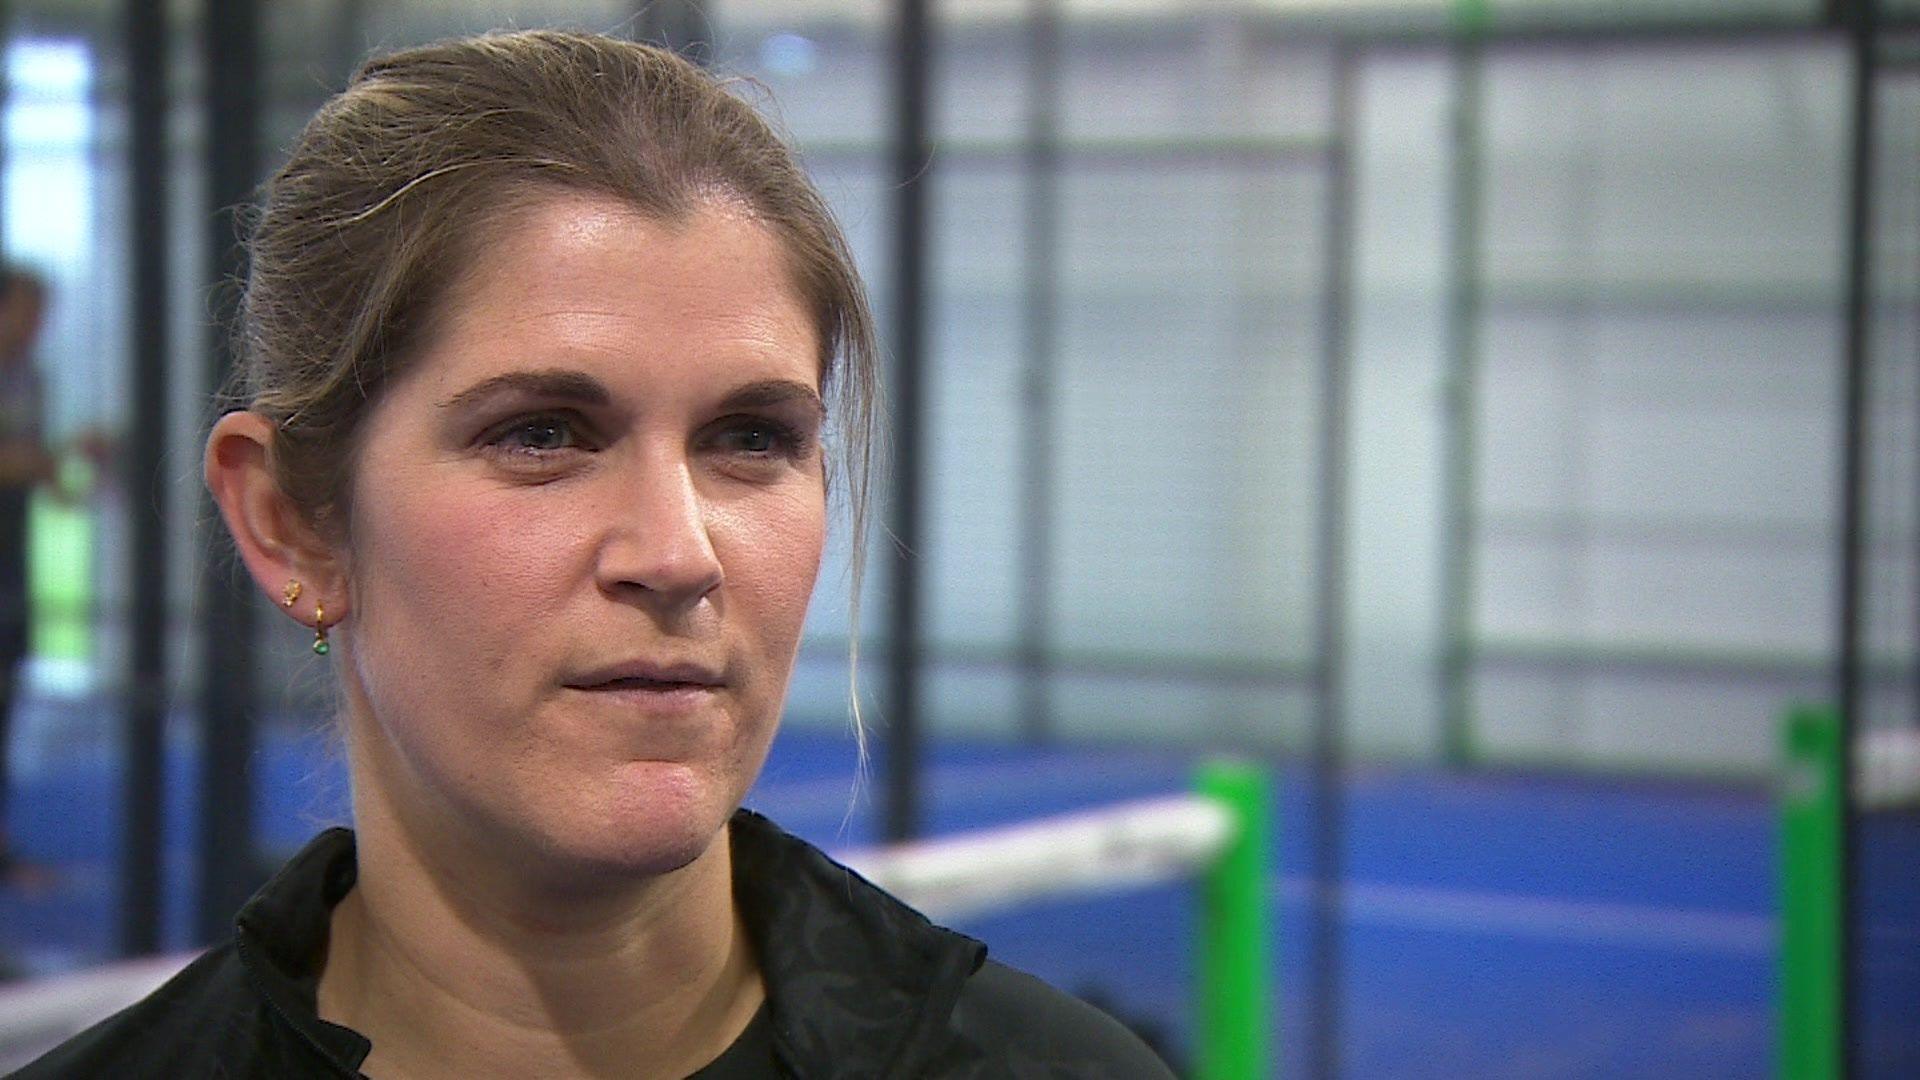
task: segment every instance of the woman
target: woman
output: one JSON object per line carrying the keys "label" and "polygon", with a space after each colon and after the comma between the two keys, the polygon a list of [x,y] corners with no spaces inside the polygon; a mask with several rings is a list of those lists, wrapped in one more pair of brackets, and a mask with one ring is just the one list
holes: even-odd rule
{"label": "woman", "polygon": [[[1115,1022],[984,957],[979,944],[936,927],[740,805],[773,736],[822,552],[830,487],[842,487],[860,519],[875,367],[871,319],[846,246],[823,203],[765,123],[703,73],[664,51],[588,35],[525,32],[431,46],[373,61],[308,126],[266,192],[242,314],[243,402],[212,429],[205,474],[247,570],[337,666],[356,829],[324,833],[240,912],[235,941],[206,955],[152,997],[30,1066],[27,1076],[1163,1076],[1165,1068]],[[844,469],[830,485],[828,418]]]}

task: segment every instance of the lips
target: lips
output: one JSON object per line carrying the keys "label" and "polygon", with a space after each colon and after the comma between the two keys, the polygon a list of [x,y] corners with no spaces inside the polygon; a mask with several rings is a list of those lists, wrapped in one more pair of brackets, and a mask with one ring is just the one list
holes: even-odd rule
{"label": "lips", "polygon": [[567,687],[584,690],[668,692],[680,690],[697,690],[716,689],[725,685],[725,678],[721,668],[695,663],[662,663],[636,659],[591,669],[566,681]]}

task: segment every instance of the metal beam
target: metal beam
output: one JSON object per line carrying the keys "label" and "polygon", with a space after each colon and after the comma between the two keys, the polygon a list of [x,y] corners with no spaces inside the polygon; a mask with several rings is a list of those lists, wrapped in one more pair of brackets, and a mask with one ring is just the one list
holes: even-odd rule
{"label": "metal beam", "polygon": [[1842,440],[1839,650],[1836,678],[1839,707],[1839,763],[1841,811],[1840,897],[1841,984],[1838,988],[1843,1077],[1853,1075],[1856,1064],[1853,1009],[1858,945],[1853,907],[1858,877],[1858,831],[1853,786],[1856,734],[1860,729],[1862,646],[1867,539],[1869,385],[1871,353],[1870,303],[1875,119],[1876,13],[1874,0],[1855,0],[1846,12],[1853,64],[1844,307],[1844,410]]}
{"label": "metal beam", "polygon": [[1309,1000],[1308,1075],[1329,1080],[1341,1074],[1343,959],[1345,779],[1344,710],[1346,644],[1349,400],[1351,349],[1354,175],[1353,171],[1355,58],[1352,50],[1342,45],[1334,49],[1332,69],[1331,142],[1324,193],[1322,338],[1316,562],[1315,699],[1312,738],[1313,805],[1311,898],[1313,914]]}
{"label": "metal beam", "polygon": [[900,842],[916,836],[921,825],[920,782],[922,734],[918,704],[921,651],[921,558],[923,550],[922,479],[926,424],[922,376],[925,363],[927,269],[930,264],[927,190],[931,161],[930,112],[931,23],[928,0],[898,0],[895,25],[892,160],[894,207],[890,326],[894,366],[893,407],[895,464],[889,515],[896,554],[890,599],[887,690],[885,838]]}
{"label": "metal beam", "polygon": [[333,35],[329,43],[330,69],[326,72],[329,91],[341,91],[367,55],[369,47],[366,37],[366,0],[334,0],[335,9],[331,19]]}
{"label": "metal beam", "polygon": [[1484,185],[1481,159],[1484,88],[1484,56],[1478,33],[1485,25],[1486,5],[1469,1],[1455,5],[1463,32],[1454,45],[1454,100],[1452,105],[1449,171],[1448,267],[1443,430],[1441,629],[1439,669],[1442,748],[1449,764],[1467,766],[1474,758],[1471,713],[1471,668],[1473,660],[1473,598],[1477,531],[1476,480],[1478,469],[1475,432],[1478,410],[1480,322],[1484,305],[1481,256]]}
{"label": "metal beam", "polygon": [[[13,34],[13,0],[0,0],[0,119],[4,119],[11,82],[6,59]],[[7,252],[4,213],[0,213],[0,266],[7,265]],[[0,130],[0,189],[4,188],[6,153],[7,148],[4,130]],[[0,792],[5,790],[5,778],[0,776]],[[0,753],[0,760],[4,760],[5,755]]]}
{"label": "metal beam", "polygon": [[130,474],[128,577],[130,583],[129,664],[125,719],[120,869],[120,950],[125,957],[149,954],[160,950],[163,751],[166,693],[166,641],[168,554],[167,513],[173,484],[165,452],[168,429],[168,233],[166,57],[168,39],[165,6],[145,0],[125,0],[122,17],[126,65],[131,339],[131,418],[124,460]]}
{"label": "metal beam", "polygon": [[703,9],[704,5],[686,0],[644,0],[634,15],[634,40],[663,46],[697,63],[710,63],[713,49],[713,34]]}
{"label": "metal beam", "polygon": [[1025,154],[1027,199],[1025,209],[1024,394],[1021,457],[1023,468],[1021,511],[1021,621],[1019,638],[1023,731],[1028,743],[1041,744],[1051,736],[1053,727],[1049,704],[1051,620],[1052,522],[1055,497],[1053,440],[1057,366],[1061,75],[1060,23],[1057,0],[1032,0],[1029,8],[1028,121]]}
{"label": "metal beam", "polygon": [[[1521,22],[1511,17],[1487,21],[1479,31],[1466,31],[1456,19],[1421,25],[1366,24],[1362,21],[1282,14],[1249,17],[1249,29],[1264,41],[1297,45],[1336,42],[1372,49],[1443,47],[1466,36],[1501,51],[1613,48],[1689,46],[1735,48],[1772,43],[1788,44],[1832,40],[1837,33],[1825,20],[1800,17],[1771,17],[1716,19],[1692,17],[1634,23],[1580,23]],[[1920,17],[1902,14],[1879,18],[1882,31],[1920,29]],[[1155,23],[1155,32],[1166,33],[1164,24]]]}
{"label": "metal beam", "polygon": [[[254,678],[256,652],[251,590],[221,537],[202,580],[200,603],[203,614],[202,766],[197,940],[214,941],[228,936],[234,914],[257,883],[253,820]],[[206,204],[213,208],[207,238],[216,305],[216,321],[211,337],[209,374],[213,387],[224,387],[234,363],[229,332],[237,291],[230,285],[244,275],[234,210],[250,199],[260,173],[261,32],[259,0],[206,0],[203,15]]]}

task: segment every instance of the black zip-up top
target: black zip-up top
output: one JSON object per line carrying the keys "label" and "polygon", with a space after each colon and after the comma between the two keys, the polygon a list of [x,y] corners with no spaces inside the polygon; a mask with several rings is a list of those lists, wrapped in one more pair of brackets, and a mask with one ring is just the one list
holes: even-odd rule
{"label": "black zip-up top", "polygon": [[[768,1001],[742,1036],[718,1059],[694,1075],[700,1080],[744,1080],[757,1077],[826,1078],[1167,1078],[1172,1075],[1144,1044],[1105,1014],[1033,978],[986,959],[985,945],[940,927],[759,815],[742,809],[731,822],[734,894],[760,960]],[[14,1075],[21,1080],[79,1077],[353,1078],[372,1047],[364,1035],[318,1018],[315,1002],[332,909],[351,889],[357,876],[352,832],[333,828],[317,837],[240,910],[233,939],[203,955],[149,997],[84,1032]]]}

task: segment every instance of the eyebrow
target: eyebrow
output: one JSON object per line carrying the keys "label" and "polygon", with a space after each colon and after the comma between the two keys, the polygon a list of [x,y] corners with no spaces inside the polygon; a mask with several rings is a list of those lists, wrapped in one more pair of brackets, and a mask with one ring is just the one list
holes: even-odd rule
{"label": "eyebrow", "polygon": [[827,411],[817,392],[811,387],[799,381],[775,379],[746,384],[729,393],[720,404],[723,409],[769,407],[798,402],[809,407],[823,422]]}
{"label": "eyebrow", "polygon": [[[600,381],[580,372],[562,369],[505,373],[481,381],[438,403],[441,409],[457,409],[503,392],[514,392],[536,397],[600,406],[610,405],[613,396]],[[827,411],[817,392],[805,383],[793,380],[774,379],[750,383],[731,391],[720,403],[722,409],[759,408],[799,403],[808,407],[824,422]]]}
{"label": "eyebrow", "polygon": [[601,382],[580,372],[560,369],[506,373],[486,379],[457,393],[438,404],[442,409],[456,409],[503,392],[516,392],[528,395],[603,406],[611,402],[611,394]]}

